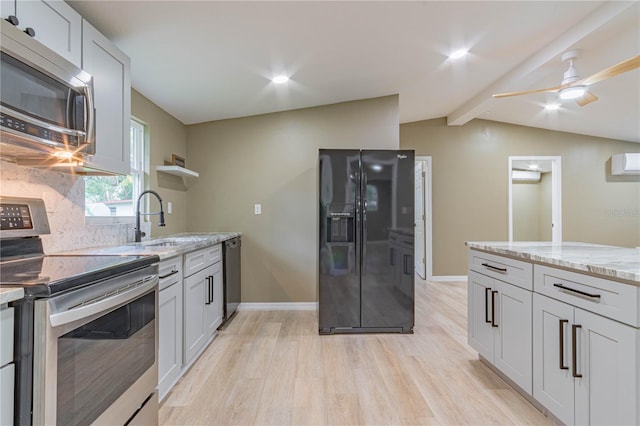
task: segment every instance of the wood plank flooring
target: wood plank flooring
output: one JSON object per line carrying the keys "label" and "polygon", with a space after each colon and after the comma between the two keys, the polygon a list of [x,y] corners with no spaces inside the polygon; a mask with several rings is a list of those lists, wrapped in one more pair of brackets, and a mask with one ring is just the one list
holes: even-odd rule
{"label": "wood plank flooring", "polygon": [[477,353],[466,344],[466,283],[434,283],[416,280],[416,322],[414,335],[387,334],[319,336],[316,311],[240,311],[172,390],[160,407],[160,424],[165,425],[453,425],[524,424],[546,425],[551,424],[543,415],[477,359]]}

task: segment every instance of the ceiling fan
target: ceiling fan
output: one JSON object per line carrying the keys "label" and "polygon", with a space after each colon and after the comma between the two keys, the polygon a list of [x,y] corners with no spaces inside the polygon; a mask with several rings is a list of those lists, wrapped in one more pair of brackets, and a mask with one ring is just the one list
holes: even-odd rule
{"label": "ceiling fan", "polygon": [[574,65],[574,61],[580,56],[580,50],[571,50],[562,55],[562,61],[569,61],[569,66],[563,77],[561,85],[549,88],[494,94],[493,98],[500,98],[546,92],[558,92],[561,99],[565,100],[574,99],[578,105],[584,106],[599,99],[598,97],[588,91],[588,86],[592,85],[603,80],[613,77],[640,67],[640,55],[636,56],[604,69],[586,78],[581,78],[577,70]]}

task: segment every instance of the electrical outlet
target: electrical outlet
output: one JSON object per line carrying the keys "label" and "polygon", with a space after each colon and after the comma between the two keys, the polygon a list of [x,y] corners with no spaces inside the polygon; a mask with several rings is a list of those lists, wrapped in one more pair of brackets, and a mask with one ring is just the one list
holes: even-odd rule
{"label": "electrical outlet", "polygon": [[167,213],[170,214],[172,213],[172,203],[173,202],[169,201],[167,203]]}
{"label": "electrical outlet", "polygon": [[254,214],[256,215],[260,215],[261,213],[261,204],[255,204],[254,207]]}

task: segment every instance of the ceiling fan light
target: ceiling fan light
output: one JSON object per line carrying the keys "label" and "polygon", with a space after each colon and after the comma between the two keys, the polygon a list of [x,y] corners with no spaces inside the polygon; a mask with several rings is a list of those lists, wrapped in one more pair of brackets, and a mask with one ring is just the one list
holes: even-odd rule
{"label": "ceiling fan light", "polygon": [[568,100],[580,98],[585,94],[586,90],[586,86],[571,86],[560,90],[559,95],[560,99],[564,100]]}

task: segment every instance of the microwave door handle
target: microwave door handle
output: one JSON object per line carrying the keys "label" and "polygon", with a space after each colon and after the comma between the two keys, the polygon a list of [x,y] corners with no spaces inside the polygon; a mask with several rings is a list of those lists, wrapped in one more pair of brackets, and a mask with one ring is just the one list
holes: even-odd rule
{"label": "microwave door handle", "polygon": [[86,132],[85,139],[85,143],[90,143],[92,148],[85,153],[89,154],[95,154],[95,146],[94,142],[95,136],[95,115],[94,104],[93,91],[91,85],[87,84],[84,88],[85,100],[85,125],[84,127]]}

